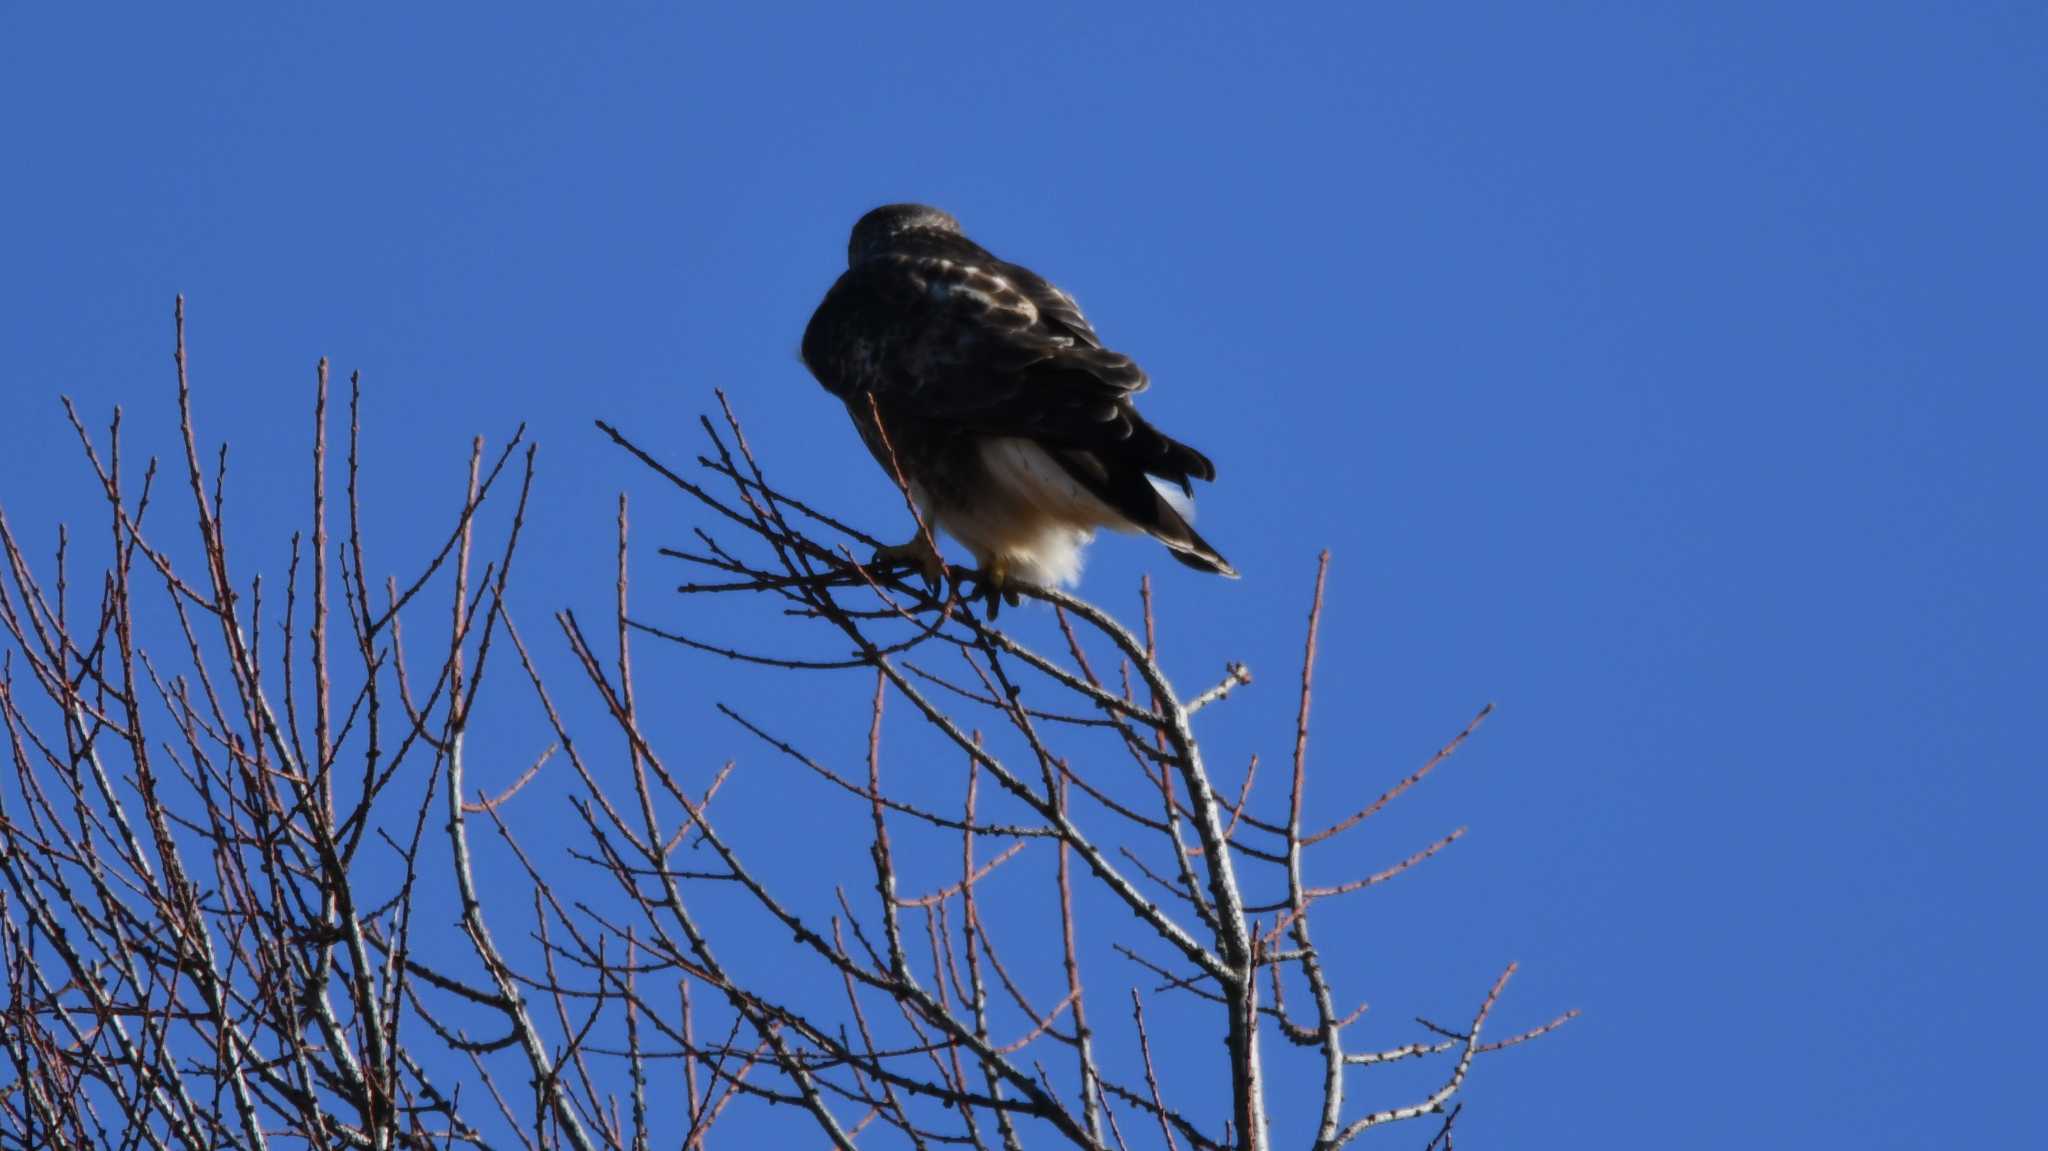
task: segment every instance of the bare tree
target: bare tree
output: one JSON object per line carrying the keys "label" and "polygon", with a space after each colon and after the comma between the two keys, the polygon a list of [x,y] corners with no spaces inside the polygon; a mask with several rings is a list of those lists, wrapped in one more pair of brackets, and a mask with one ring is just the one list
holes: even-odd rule
{"label": "bare tree", "polygon": [[[1281,1140],[1334,1149],[1373,1129],[1433,1116],[1430,1145],[1449,1147],[1456,1098],[1478,1056],[1548,1033],[1573,1013],[1499,1041],[1481,1038],[1514,966],[1471,1004],[1469,1020],[1381,1050],[1346,1042],[1359,1018],[1311,927],[1321,909],[1417,866],[1460,836],[1457,831],[1370,875],[1312,883],[1309,852],[1353,831],[1449,758],[1491,710],[1373,802],[1332,820],[1306,802],[1308,719],[1327,556],[1314,575],[1290,768],[1260,794],[1257,760],[1221,779],[1205,759],[1194,721],[1252,679],[1242,665],[1185,699],[1162,670],[1148,587],[1139,630],[1062,591],[1019,589],[1047,607],[1002,631],[962,603],[957,569],[938,587],[860,561],[879,541],[773,485],[722,394],[701,455],[680,472],[609,425],[601,429],[706,515],[692,545],[660,552],[698,571],[680,601],[769,607],[730,644],[655,625],[629,610],[627,503],[619,500],[616,603],[601,637],[566,610],[552,618],[580,703],[558,702],[508,597],[537,457],[519,432],[492,454],[476,440],[444,543],[405,580],[371,581],[361,505],[360,388],[351,379],[342,487],[330,510],[327,365],[320,363],[314,409],[310,524],[290,539],[282,591],[230,561],[226,447],[202,454],[188,384],[181,300],[176,351],[183,479],[197,550],[181,553],[153,511],[159,468],[124,469],[120,414],[99,438],[65,405],[107,507],[108,563],[81,611],[65,532],[43,567],[0,514],[0,710],[13,777],[0,791],[1,1145],[48,1147],[700,1147],[733,1106],[779,1108],[830,1145],[1263,1148]],[[727,717],[815,784],[784,804],[843,811],[859,839],[858,880],[787,886],[782,841],[735,831],[712,807],[736,769],[658,747],[632,667],[636,639],[831,687],[865,676],[866,748],[834,763],[721,703]],[[480,690],[490,669],[552,741],[522,772],[471,768]],[[563,772],[575,843],[562,858],[530,851],[516,815],[531,782]],[[1268,1121],[1274,1050],[1320,1068],[1316,1114]],[[1364,1067],[1438,1058],[1442,1075],[1414,1097],[1357,1105]],[[522,884],[479,879],[485,852],[515,868]],[[570,727],[578,708],[595,713],[604,749]]]}

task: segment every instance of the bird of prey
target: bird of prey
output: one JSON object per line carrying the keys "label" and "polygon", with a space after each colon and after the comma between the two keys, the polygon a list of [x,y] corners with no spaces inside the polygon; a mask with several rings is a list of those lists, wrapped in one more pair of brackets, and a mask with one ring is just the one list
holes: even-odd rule
{"label": "bird of prey", "polygon": [[[1150,534],[1187,566],[1235,578],[1236,572],[1191,526],[1192,479],[1214,480],[1214,465],[1203,454],[1155,429],[1133,406],[1148,377],[1130,357],[1105,347],[1072,297],[1028,269],[999,259],[967,237],[954,216],[921,204],[893,204],[874,209],[856,222],[849,241],[847,270],[830,289],[805,330],[801,357],[824,388],[844,401],[866,444],[885,470],[898,469],[925,524],[962,542],[978,561],[980,590],[993,615],[999,594],[1016,603],[1012,581],[1045,587],[1075,582],[1082,548],[1099,528]],[[935,583],[943,564],[922,530],[908,543],[878,551],[877,563],[917,565]]]}

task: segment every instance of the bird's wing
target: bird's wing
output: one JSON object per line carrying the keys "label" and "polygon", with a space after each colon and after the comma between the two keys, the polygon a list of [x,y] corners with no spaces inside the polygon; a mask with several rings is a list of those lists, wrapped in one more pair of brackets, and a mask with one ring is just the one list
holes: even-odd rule
{"label": "bird's wing", "polygon": [[[1132,358],[1104,347],[1072,298],[1028,270],[996,260],[897,253],[868,261],[848,271],[828,295],[805,336],[805,358],[827,387],[846,396],[862,390],[924,422],[979,434],[1025,436],[1053,446],[1089,449],[1117,447],[1149,431],[1128,400],[1148,382]],[[1200,465],[1189,470],[1202,479],[1210,469]]]}

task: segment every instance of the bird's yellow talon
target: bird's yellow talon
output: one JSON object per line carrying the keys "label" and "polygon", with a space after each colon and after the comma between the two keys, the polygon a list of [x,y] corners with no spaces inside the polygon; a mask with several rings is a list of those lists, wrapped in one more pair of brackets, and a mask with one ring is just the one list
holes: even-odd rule
{"label": "bird's yellow talon", "polygon": [[934,543],[924,533],[920,533],[903,544],[885,546],[877,549],[871,561],[871,566],[887,569],[910,567],[917,569],[923,576],[927,586],[937,587],[944,569],[944,561]]}
{"label": "bird's yellow talon", "polygon": [[997,617],[1001,607],[1006,602],[1013,607],[1019,603],[1018,593],[1009,586],[1009,565],[1006,559],[992,556],[975,575],[979,586],[976,598],[983,600],[986,606],[986,618],[993,622]]}

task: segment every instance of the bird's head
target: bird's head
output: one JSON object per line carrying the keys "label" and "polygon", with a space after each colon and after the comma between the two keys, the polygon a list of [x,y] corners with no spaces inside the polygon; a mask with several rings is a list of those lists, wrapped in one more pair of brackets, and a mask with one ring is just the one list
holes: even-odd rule
{"label": "bird's head", "polygon": [[927,231],[958,235],[962,233],[959,222],[951,215],[939,209],[921,204],[900,203],[881,206],[868,212],[854,225],[849,242],[848,262],[851,266],[890,248],[898,238],[906,232]]}

